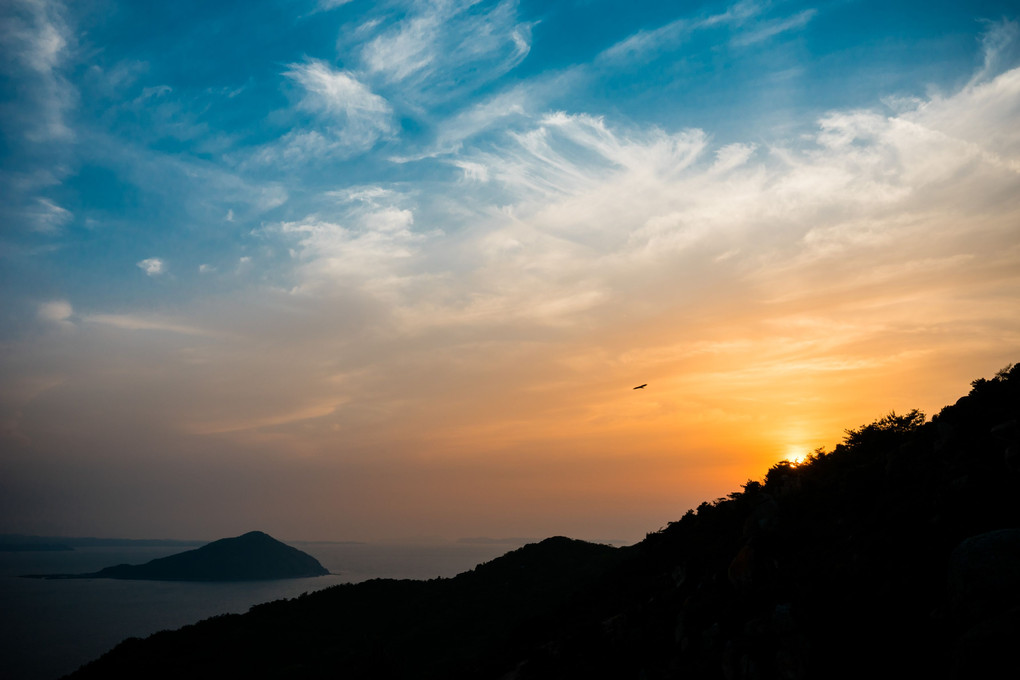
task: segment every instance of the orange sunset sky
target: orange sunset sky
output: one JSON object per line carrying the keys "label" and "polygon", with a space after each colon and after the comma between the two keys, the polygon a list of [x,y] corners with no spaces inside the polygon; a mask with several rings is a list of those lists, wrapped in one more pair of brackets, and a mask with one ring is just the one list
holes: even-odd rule
{"label": "orange sunset sky", "polygon": [[682,7],[607,2],[603,12],[522,2],[254,3],[248,10],[141,8],[115,2],[108,8],[40,1],[13,3],[5,20],[4,221],[0,242],[0,533],[213,539],[259,528],[284,539],[386,540],[555,535],[632,542],[766,472],[773,463],[837,445],[846,430],[913,407],[932,415],[1020,356],[1020,27],[1005,3],[981,3],[928,13],[923,2],[882,14],[875,3],[696,3]]}

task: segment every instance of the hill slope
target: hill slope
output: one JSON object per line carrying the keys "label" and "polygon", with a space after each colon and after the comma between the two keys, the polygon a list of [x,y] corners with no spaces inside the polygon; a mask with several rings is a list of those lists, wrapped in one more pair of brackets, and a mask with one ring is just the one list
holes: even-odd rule
{"label": "hill slope", "polygon": [[991,676],[998,663],[1008,662],[1020,629],[1020,430],[1020,368],[1014,367],[989,380],[976,380],[970,393],[926,423],[921,413],[893,414],[848,433],[843,443],[800,466],[780,464],[727,498],[706,503],[633,547],[616,549],[561,538],[526,547],[452,579],[429,581],[375,581],[333,588],[301,598],[254,607],[247,615],[220,617],[144,640],[129,640],[72,677],[219,677],[233,673],[263,677],[446,678],[724,678],[728,679],[900,677],[966,678]]}

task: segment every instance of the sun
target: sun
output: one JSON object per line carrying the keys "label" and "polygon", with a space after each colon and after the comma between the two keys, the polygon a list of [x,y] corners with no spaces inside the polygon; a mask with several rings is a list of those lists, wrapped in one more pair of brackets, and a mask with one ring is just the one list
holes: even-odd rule
{"label": "sun", "polygon": [[785,460],[795,466],[800,465],[806,462],[808,458],[808,455],[806,447],[798,445],[789,445],[786,450]]}

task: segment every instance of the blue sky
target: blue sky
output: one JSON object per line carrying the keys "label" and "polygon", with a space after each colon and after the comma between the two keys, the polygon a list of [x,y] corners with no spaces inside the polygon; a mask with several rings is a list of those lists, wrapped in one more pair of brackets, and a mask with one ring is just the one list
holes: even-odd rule
{"label": "blue sky", "polygon": [[[833,444],[841,431],[893,408],[937,408],[1016,356],[1020,145],[1020,17],[1013,2],[454,2],[73,2],[14,0],[2,11],[0,273],[0,410],[2,530],[196,536],[277,525],[293,537],[344,538],[399,534],[569,533],[585,537],[638,536],[801,448]],[[244,500],[279,481],[274,512]],[[637,405],[623,387],[655,380],[661,389]],[[317,518],[325,511],[363,517],[339,526]],[[122,507],[141,504],[150,520],[124,518]],[[200,518],[232,498],[215,527]]]}

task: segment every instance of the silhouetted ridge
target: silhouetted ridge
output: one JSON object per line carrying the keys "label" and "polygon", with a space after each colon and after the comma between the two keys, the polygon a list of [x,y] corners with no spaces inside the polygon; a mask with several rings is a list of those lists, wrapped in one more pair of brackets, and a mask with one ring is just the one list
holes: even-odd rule
{"label": "silhouetted ridge", "polygon": [[989,380],[976,380],[970,393],[926,423],[919,412],[888,416],[851,431],[831,453],[819,449],[806,464],[780,463],[730,496],[705,503],[633,547],[617,549],[559,537],[529,545],[453,578],[428,581],[368,581],[256,607],[246,615],[217,617],[186,628],[124,643],[75,674],[74,678],[278,677],[562,679],[675,678],[746,680],[883,677],[989,678],[1012,666],[1016,639],[1020,639],[1020,440],[1020,368],[1011,366]]}

